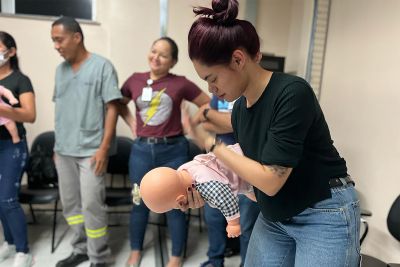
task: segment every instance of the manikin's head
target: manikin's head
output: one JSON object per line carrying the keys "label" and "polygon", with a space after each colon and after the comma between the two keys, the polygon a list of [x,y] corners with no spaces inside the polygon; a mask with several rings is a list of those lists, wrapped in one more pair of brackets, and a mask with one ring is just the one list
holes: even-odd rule
{"label": "manikin's head", "polygon": [[183,171],[177,171],[171,168],[165,167],[159,167],[148,172],[143,178],[140,184],[140,190],[141,198],[149,209],[157,213],[164,213],[174,208],[179,209],[179,203],[187,203],[187,188],[191,186],[191,178],[187,172]]}

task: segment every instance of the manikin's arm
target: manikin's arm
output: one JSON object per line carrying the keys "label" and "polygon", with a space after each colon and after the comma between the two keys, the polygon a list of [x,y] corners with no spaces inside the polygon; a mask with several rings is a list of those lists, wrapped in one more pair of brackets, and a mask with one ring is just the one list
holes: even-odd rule
{"label": "manikin's arm", "polygon": [[239,236],[241,232],[240,228],[239,217],[239,210],[238,197],[234,195],[229,185],[215,180],[212,180],[207,182],[197,184],[197,189],[210,205],[219,209],[227,220],[228,224],[226,229],[229,237],[235,237]]}
{"label": "manikin's arm", "polygon": [[18,103],[19,102],[14,96],[11,91],[3,86],[0,86],[0,96],[4,96],[8,100],[11,105],[14,105]]}
{"label": "manikin's arm", "polygon": [[227,235],[229,238],[233,238],[237,237],[241,235],[240,221],[240,217],[239,217],[232,220],[227,221],[227,228],[226,226]]}

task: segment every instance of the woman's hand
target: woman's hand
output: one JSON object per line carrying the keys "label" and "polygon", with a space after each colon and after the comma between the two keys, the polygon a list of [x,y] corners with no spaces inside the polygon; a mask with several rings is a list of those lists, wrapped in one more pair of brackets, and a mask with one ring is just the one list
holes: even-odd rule
{"label": "woman's hand", "polygon": [[187,202],[185,203],[180,203],[180,207],[181,211],[185,212],[186,211],[190,208],[193,209],[199,208],[203,206],[204,206],[205,202],[198,191],[196,190],[194,186],[187,188]]}

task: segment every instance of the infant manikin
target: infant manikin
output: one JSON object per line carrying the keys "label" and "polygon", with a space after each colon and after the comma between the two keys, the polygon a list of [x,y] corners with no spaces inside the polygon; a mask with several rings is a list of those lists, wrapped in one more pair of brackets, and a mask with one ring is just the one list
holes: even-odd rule
{"label": "infant manikin", "polygon": [[[13,143],[17,143],[21,140],[18,134],[18,130],[15,122],[11,120],[4,117],[0,117],[0,126],[4,125],[10,134]],[[13,95],[11,91],[3,86],[0,85],[0,105],[5,105],[10,106],[2,100],[2,97],[6,98],[12,106],[19,102]]]}
{"label": "infant manikin", "polygon": [[[252,186],[226,167],[211,151],[210,153],[198,155],[191,161],[182,165],[176,170],[171,168],[163,167],[156,168],[148,172],[143,178],[140,185],[140,194],[142,199],[148,208],[157,213],[164,213],[174,208],[178,209],[181,203],[187,203],[187,189],[193,187],[199,192],[202,197],[211,207],[217,208],[222,212],[228,223],[227,228],[228,237],[237,237],[241,234],[239,221],[240,215],[238,201],[238,194],[244,194],[255,202]],[[238,144],[227,146],[238,154],[243,154]]]}

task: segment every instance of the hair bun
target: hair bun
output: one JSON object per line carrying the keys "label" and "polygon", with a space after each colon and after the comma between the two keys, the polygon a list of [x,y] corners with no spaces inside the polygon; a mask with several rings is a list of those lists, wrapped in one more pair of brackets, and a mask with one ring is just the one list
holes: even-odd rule
{"label": "hair bun", "polygon": [[229,24],[233,22],[236,18],[238,14],[238,4],[237,0],[213,0],[212,3],[212,8],[215,13],[212,18],[219,24]]}
{"label": "hair bun", "polygon": [[235,21],[236,18],[238,14],[238,1],[236,0],[213,0],[212,3],[212,9],[204,7],[198,7],[193,10],[195,14],[204,16],[209,17],[214,20],[217,24],[221,24],[225,25],[230,24]]}

